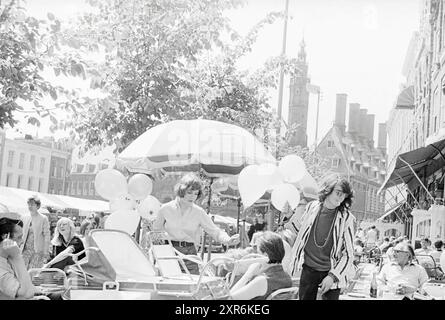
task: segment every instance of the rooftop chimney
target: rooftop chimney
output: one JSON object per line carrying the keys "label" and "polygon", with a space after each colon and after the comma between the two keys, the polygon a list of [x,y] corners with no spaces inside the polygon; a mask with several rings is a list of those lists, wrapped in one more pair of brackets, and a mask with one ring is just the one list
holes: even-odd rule
{"label": "rooftop chimney", "polygon": [[360,120],[360,114],[359,112],[360,108],[360,104],[356,103],[350,103],[349,106],[349,115],[348,132],[351,132],[358,133],[359,124]]}
{"label": "rooftop chimney", "polygon": [[364,137],[366,137],[366,130],[367,124],[366,126],[367,120],[367,109],[359,109],[359,115],[358,130],[359,136]]}
{"label": "rooftop chimney", "polygon": [[347,94],[341,93],[336,95],[336,105],[335,120],[334,125],[340,128],[343,133],[345,132],[346,124],[345,126],[346,114]]}
{"label": "rooftop chimney", "polygon": [[384,150],[386,154],[387,133],[386,130],[386,123],[379,123],[378,140],[378,148]]}
{"label": "rooftop chimney", "polygon": [[374,129],[375,115],[373,114],[369,114],[367,115],[366,128],[366,137],[369,141],[369,142],[373,149],[374,147]]}

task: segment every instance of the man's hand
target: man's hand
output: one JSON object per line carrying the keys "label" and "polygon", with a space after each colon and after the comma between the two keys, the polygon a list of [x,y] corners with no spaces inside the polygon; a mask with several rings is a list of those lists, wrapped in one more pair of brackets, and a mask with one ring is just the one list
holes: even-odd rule
{"label": "man's hand", "polygon": [[331,289],[331,288],[334,283],[334,279],[329,275],[327,275],[323,280],[321,284],[321,293],[323,294],[327,292],[327,291]]}

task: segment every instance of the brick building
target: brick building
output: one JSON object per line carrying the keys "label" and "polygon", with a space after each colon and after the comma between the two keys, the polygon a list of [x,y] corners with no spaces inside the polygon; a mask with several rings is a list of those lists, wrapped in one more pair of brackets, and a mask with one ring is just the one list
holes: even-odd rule
{"label": "brick building", "polygon": [[385,193],[377,193],[385,178],[386,152],[386,131],[385,124],[379,124],[378,145],[374,147],[374,115],[368,114],[366,109],[361,109],[358,103],[349,103],[349,121],[347,131],[345,122],[346,116],[347,94],[337,94],[335,119],[332,127],[317,146],[317,152],[329,161],[326,170],[338,173],[348,178],[352,185],[355,196],[352,211],[358,221],[369,220],[375,220],[384,213]]}

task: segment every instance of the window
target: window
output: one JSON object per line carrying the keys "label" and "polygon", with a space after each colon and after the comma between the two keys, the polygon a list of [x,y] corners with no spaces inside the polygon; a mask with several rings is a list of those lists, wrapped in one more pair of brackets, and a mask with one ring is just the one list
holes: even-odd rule
{"label": "window", "polygon": [[45,158],[41,158],[40,163],[40,173],[44,173],[45,163]]}
{"label": "window", "polygon": [[12,167],[12,166],[14,159],[14,151],[9,151],[8,156],[8,161],[7,163],[8,167]]}
{"label": "window", "polygon": [[11,173],[7,173],[6,180],[6,185],[7,187],[12,186],[12,184],[13,174]]}
{"label": "window", "polygon": [[23,177],[24,176],[20,175],[18,177],[17,184],[17,188],[21,188]]}
{"label": "window", "polygon": [[76,165],[76,173],[82,173],[84,166],[85,165],[77,164]]}
{"label": "window", "polygon": [[51,164],[50,175],[52,177],[56,177],[56,162],[55,160],[51,160]]}
{"label": "window", "polygon": [[72,182],[72,186],[71,193],[73,195],[77,194],[77,182]]}
{"label": "window", "polygon": [[81,195],[82,193],[82,184],[79,180],[79,182],[77,182],[77,189],[76,194]]}
{"label": "window", "polygon": [[19,165],[19,169],[23,169],[24,167],[25,154],[24,153],[20,153]]}
{"label": "window", "polygon": [[89,187],[88,182],[84,182],[83,185],[83,194],[85,195],[89,195]]}
{"label": "window", "polygon": [[89,164],[88,167],[88,172],[90,173],[94,173],[95,169],[96,166],[93,164]]}
{"label": "window", "polygon": [[332,167],[337,168],[340,166],[340,159],[335,158],[333,159],[332,160]]}
{"label": "window", "polygon": [[334,142],[332,140],[328,140],[327,143],[328,147],[334,147]]}
{"label": "window", "polygon": [[29,169],[31,170],[35,170],[34,169],[35,155],[31,155],[30,160],[30,165]]}
{"label": "window", "polygon": [[94,181],[91,181],[90,184],[90,194],[93,195],[95,194],[95,190]]}
{"label": "window", "polygon": [[[38,188],[38,192],[41,192],[43,188],[43,178],[39,178]],[[42,159],[44,160],[43,157]]]}
{"label": "window", "polygon": [[33,177],[29,177],[28,182],[28,190],[32,190],[33,186]]}
{"label": "window", "polygon": [[63,178],[64,176],[64,168],[62,165],[60,168],[60,178]]}

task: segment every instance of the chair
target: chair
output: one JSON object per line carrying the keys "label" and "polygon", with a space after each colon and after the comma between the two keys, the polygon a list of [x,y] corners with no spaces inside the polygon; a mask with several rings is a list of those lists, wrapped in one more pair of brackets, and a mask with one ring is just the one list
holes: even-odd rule
{"label": "chair", "polygon": [[148,248],[154,263],[157,267],[161,276],[168,277],[172,277],[184,274],[183,269],[188,276],[190,273],[183,260],[186,259],[194,262],[202,266],[203,264],[202,260],[196,255],[185,255],[176,250],[173,246],[167,233],[163,231],[151,231],[147,233]]}
{"label": "chair", "polygon": [[299,287],[290,287],[288,288],[284,288],[273,291],[267,298],[266,296],[266,300],[298,300],[298,293]]}
{"label": "chair", "polygon": [[415,257],[419,265],[420,265],[425,268],[426,271],[430,279],[434,279],[439,280],[443,279],[444,275],[440,268],[441,267],[436,264],[436,262],[433,257],[429,255],[417,254]]}

